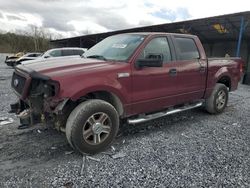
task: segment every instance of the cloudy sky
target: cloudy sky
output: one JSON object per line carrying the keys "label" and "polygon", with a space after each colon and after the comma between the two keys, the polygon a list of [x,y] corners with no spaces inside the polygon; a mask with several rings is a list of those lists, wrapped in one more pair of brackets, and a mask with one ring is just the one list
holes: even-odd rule
{"label": "cloudy sky", "polygon": [[68,37],[92,33],[96,33],[136,27],[164,23],[207,17],[250,10],[250,2],[246,0],[228,1],[230,0],[209,0],[205,1],[189,0],[105,0],[23,0],[0,0],[0,31],[5,32],[9,31],[13,32],[28,31],[31,26],[41,27],[48,31],[57,35],[57,37]]}

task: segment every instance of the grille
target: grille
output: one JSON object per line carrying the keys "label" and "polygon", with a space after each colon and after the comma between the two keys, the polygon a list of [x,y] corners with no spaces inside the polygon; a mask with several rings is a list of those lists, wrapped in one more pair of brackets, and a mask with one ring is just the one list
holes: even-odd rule
{"label": "grille", "polygon": [[26,79],[25,77],[21,76],[18,74],[17,75],[14,71],[12,78],[12,80],[11,84],[12,88],[14,88],[16,92],[18,92],[21,96],[25,85]]}

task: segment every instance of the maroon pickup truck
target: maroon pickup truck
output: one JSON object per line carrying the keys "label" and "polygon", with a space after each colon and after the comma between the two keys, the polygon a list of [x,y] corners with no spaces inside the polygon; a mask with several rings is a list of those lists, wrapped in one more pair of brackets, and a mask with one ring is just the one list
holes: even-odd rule
{"label": "maroon pickup truck", "polygon": [[16,103],[11,105],[11,111],[17,113],[22,126],[33,125],[37,123],[44,123],[52,125],[57,129],[65,132],[69,144],[78,151],[82,153],[97,153],[109,146],[118,132],[120,120],[126,120],[130,124],[136,124],[178,112],[202,106],[211,114],[221,113],[227,105],[229,91],[236,90],[242,71],[242,60],[238,58],[219,58],[207,59],[202,45],[197,36],[166,33],[129,33],[108,37],[91,48],[81,57],[47,61],[17,66],[12,78],[12,87],[20,100]]}

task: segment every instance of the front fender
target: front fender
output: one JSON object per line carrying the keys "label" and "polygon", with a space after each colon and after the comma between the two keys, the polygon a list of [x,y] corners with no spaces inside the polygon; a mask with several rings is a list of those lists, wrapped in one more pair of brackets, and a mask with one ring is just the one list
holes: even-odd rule
{"label": "front fender", "polygon": [[85,96],[90,93],[101,91],[105,91],[110,93],[113,94],[118,97],[123,104],[127,104],[128,103],[128,99],[124,97],[124,95],[120,92],[121,91],[113,87],[105,85],[96,85],[94,86],[85,88],[81,90],[80,90],[70,97],[72,101],[75,101],[84,96]]}

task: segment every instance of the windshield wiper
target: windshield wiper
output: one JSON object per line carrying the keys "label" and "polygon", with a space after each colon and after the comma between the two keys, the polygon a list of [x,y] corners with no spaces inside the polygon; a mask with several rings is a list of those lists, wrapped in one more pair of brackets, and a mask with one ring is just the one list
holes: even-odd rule
{"label": "windshield wiper", "polygon": [[100,55],[91,55],[86,57],[87,58],[94,58],[104,60],[106,61],[107,60],[104,56]]}

